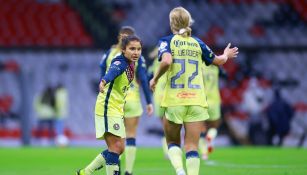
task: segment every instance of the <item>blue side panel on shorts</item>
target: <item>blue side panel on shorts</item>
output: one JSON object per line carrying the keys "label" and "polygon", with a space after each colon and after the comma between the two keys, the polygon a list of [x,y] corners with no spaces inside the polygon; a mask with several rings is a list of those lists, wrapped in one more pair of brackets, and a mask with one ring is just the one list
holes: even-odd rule
{"label": "blue side panel on shorts", "polygon": [[104,112],[105,129],[105,132],[108,132],[108,119],[107,115],[109,114],[107,114],[108,108],[108,104],[111,92],[114,84],[114,79],[110,84],[109,89],[108,89],[105,101]]}

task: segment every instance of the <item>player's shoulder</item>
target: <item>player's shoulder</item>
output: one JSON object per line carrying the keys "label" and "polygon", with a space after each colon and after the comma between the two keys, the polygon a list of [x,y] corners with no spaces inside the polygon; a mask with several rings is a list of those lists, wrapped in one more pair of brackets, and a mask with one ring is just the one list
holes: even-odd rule
{"label": "player's shoulder", "polygon": [[205,44],[201,39],[196,36],[192,35],[191,38],[195,40],[200,44]]}
{"label": "player's shoulder", "polygon": [[126,58],[125,58],[122,54],[117,56],[112,60],[111,64],[115,64],[117,66],[123,67],[127,67],[128,66],[128,62]]}
{"label": "player's shoulder", "polygon": [[176,35],[172,34],[167,36],[162,37],[158,40],[162,41],[160,42],[165,41],[169,41],[167,42],[171,41],[171,39]]}

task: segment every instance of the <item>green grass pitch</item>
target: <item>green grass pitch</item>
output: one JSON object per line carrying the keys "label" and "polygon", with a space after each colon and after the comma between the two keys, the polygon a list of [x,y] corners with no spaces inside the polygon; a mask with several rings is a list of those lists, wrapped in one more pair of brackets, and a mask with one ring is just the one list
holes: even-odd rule
{"label": "green grass pitch", "polygon": [[[227,148],[217,148],[211,156],[209,161],[201,161],[201,166],[200,175],[307,175],[307,149],[287,148],[248,147],[229,147]],[[0,175],[74,175],[76,170],[83,167],[89,163],[103,148],[30,148],[0,148]],[[165,159],[160,148],[138,148],[134,174],[137,175],[175,175],[173,168],[167,159]],[[95,175],[105,175],[105,168],[95,173]]]}

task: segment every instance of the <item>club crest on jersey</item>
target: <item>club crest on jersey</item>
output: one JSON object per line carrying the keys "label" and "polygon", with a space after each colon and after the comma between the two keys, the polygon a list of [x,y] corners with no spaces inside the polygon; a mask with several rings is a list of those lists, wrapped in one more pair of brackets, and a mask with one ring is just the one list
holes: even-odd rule
{"label": "club crest on jersey", "polygon": [[115,61],[114,64],[118,66],[119,65],[122,63],[119,61]]}
{"label": "club crest on jersey", "polygon": [[113,126],[114,130],[119,130],[120,129],[120,125],[117,123],[116,122]]}
{"label": "club crest on jersey", "polygon": [[167,49],[164,48],[166,48],[168,44],[166,44],[168,43],[164,41],[163,43],[162,41],[159,47],[159,51],[161,52]]}
{"label": "club crest on jersey", "polygon": [[127,68],[126,71],[127,79],[128,77],[129,82],[132,82],[134,77],[134,64],[130,64]]}

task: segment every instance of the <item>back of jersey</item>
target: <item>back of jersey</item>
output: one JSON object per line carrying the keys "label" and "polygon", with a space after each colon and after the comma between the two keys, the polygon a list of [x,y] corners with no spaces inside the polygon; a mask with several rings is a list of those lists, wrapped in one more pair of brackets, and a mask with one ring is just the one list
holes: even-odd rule
{"label": "back of jersey", "polygon": [[168,43],[164,43],[165,45],[169,44],[171,53],[173,58],[173,62],[170,68],[167,73],[167,81],[164,95],[161,106],[166,107],[170,106],[193,105],[197,105],[207,107],[206,97],[203,83],[202,68],[201,70],[202,62],[202,50],[199,43],[195,38],[191,37],[183,37],[179,35],[174,35]]}

